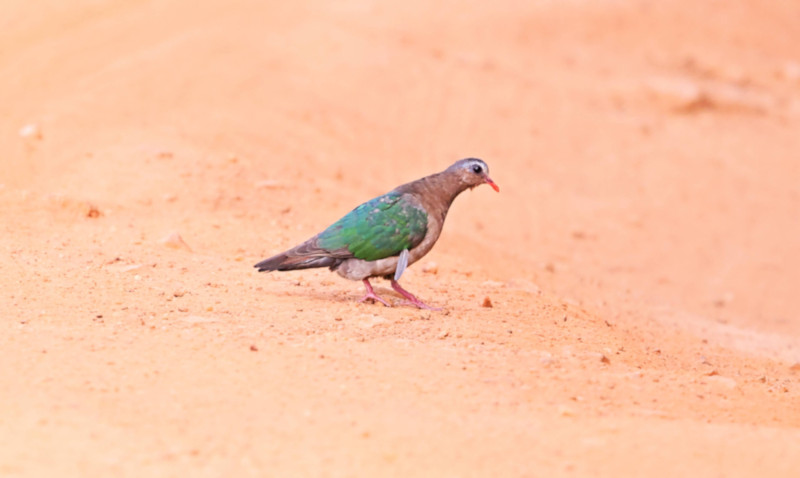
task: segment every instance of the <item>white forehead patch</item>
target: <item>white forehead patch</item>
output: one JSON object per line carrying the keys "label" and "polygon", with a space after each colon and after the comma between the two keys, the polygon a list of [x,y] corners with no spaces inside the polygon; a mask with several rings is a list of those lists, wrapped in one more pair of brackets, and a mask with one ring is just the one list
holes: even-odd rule
{"label": "white forehead patch", "polygon": [[482,160],[478,158],[464,158],[451,165],[448,170],[452,171],[457,170],[465,170],[472,171],[474,167],[479,166],[484,172],[488,172],[488,165]]}
{"label": "white forehead patch", "polygon": [[475,158],[468,160],[467,165],[470,169],[473,165],[479,165],[484,171],[488,172],[488,167],[485,162],[479,159]]}

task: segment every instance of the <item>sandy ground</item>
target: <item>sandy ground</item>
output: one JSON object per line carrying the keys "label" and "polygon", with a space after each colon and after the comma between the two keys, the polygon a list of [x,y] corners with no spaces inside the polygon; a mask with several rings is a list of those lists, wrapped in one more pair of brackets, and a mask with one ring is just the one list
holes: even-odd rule
{"label": "sandy ground", "polygon": [[[794,0],[714,2],[630,1],[367,2],[5,1],[0,21],[0,224],[2,330],[0,334],[0,476],[797,476],[800,465],[800,223],[800,5]],[[311,236],[361,202],[468,156],[485,158],[502,193],[483,187],[458,197],[437,247],[404,275],[403,284],[443,312],[356,303],[363,287],[323,270],[258,275],[251,264]],[[377,281],[378,293],[400,302],[385,282]]]}

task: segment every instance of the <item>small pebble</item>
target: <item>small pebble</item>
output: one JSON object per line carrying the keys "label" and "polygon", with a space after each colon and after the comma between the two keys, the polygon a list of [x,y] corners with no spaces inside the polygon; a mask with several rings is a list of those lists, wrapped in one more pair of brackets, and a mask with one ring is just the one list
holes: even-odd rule
{"label": "small pebble", "polygon": [[558,414],[563,417],[571,417],[575,416],[575,412],[571,407],[562,404],[557,407]]}
{"label": "small pebble", "polygon": [[438,273],[438,264],[434,262],[427,262],[422,268],[422,272],[435,275]]}
{"label": "small pebble", "polygon": [[255,187],[258,189],[273,189],[282,187],[282,185],[279,181],[275,180],[263,180],[255,182]]}
{"label": "small pebble", "polygon": [[482,302],[482,307],[488,308],[492,308],[493,306],[493,304],[491,300],[487,295]]}
{"label": "small pebble", "polygon": [[164,245],[170,248],[177,249],[184,249],[191,252],[191,249],[188,245],[177,232],[172,232],[160,240],[159,242]]}
{"label": "small pebble", "polygon": [[97,218],[103,215],[102,213],[96,205],[90,203],[86,203],[86,211],[85,213],[86,217],[91,218]]}
{"label": "small pebble", "polygon": [[41,139],[42,137],[41,131],[37,124],[27,124],[21,128],[18,132],[20,136],[24,138]]}
{"label": "small pebble", "polygon": [[690,112],[711,107],[712,103],[703,89],[694,81],[684,78],[668,78],[660,77],[658,78],[653,78],[647,81],[646,87],[649,92],[655,99],[669,108],[677,111]]}

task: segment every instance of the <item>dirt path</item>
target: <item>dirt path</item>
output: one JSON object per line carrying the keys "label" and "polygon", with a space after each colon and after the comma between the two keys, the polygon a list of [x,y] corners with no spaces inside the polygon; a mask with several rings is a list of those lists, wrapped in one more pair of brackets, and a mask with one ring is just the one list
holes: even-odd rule
{"label": "dirt path", "polygon": [[[789,0],[696,6],[696,2],[513,2],[466,6],[461,2],[303,2],[86,2],[49,4],[9,1],[0,30],[0,223],[2,331],[0,335],[0,476],[795,476],[800,468],[800,321],[794,301],[800,281],[800,54],[800,6]],[[405,286],[444,312],[357,304],[362,288],[325,271],[257,275],[250,265],[315,233],[362,201],[468,156],[485,158],[502,193],[481,187],[457,199],[437,247],[403,276]],[[384,282],[377,291],[399,302]],[[167,240],[176,232],[186,243]]]}

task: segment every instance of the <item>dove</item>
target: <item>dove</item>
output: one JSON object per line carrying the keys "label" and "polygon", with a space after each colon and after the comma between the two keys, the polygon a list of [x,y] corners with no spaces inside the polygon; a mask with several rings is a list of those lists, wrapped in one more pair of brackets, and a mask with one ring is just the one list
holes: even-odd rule
{"label": "dove", "polygon": [[482,159],[466,158],[456,162],[445,170],[402,185],[385,194],[361,204],[323,231],[299,245],[255,264],[258,271],[286,271],[326,267],[347,279],[363,282],[367,292],[359,301],[379,302],[388,307],[392,305],[376,294],[370,282],[371,278],[382,277],[390,281],[393,289],[418,308],[436,310],[403,288],[398,282],[406,269],[427,254],[438,240],[451,204],[461,192],[486,183],[499,193],[499,187],[489,176],[488,166]]}

